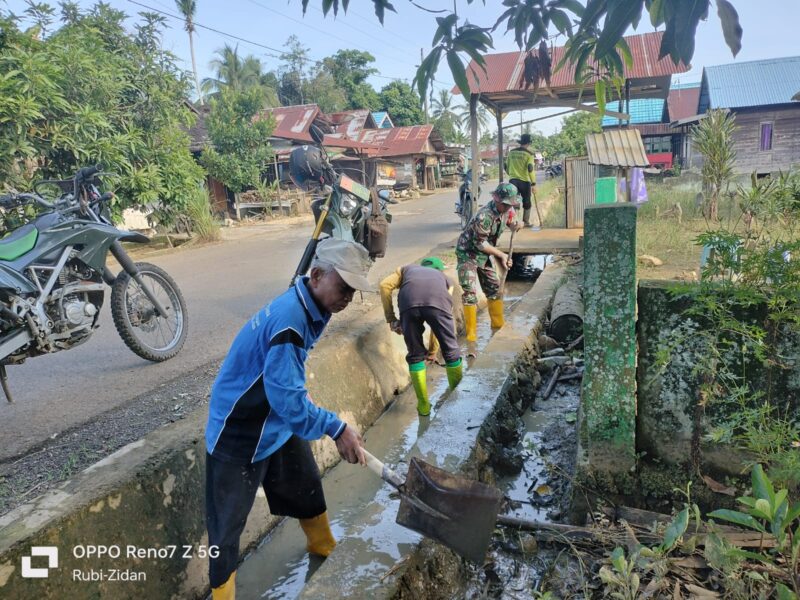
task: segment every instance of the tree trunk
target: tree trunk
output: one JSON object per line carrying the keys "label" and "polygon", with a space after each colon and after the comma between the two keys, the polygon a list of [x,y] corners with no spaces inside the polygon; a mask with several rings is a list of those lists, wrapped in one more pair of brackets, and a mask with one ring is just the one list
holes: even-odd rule
{"label": "tree trunk", "polygon": [[190,51],[193,71],[196,88],[200,105],[204,105],[204,101],[200,87],[197,70],[196,63],[195,53],[193,43],[193,39],[192,32],[189,32]]}

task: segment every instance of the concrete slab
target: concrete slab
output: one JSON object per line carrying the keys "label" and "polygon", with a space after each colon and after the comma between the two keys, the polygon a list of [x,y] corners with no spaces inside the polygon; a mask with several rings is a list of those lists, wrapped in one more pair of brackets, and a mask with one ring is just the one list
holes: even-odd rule
{"label": "concrete slab", "polygon": [[[523,228],[514,235],[514,254],[549,254],[561,252],[573,252],[580,250],[580,239],[583,235],[583,229],[544,229],[538,230],[530,228]],[[508,248],[510,240],[510,232],[506,231],[499,240],[498,245],[501,249]]]}

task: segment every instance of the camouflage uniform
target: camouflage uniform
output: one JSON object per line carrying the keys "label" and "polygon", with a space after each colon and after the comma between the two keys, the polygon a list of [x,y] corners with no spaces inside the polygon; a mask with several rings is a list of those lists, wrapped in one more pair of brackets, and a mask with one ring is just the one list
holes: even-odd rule
{"label": "camouflage uniform", "polygon": [[480,209],[459,237],[456,248],[457,266],[459,282],[463,290],[462,300],[465,305],[477,305],[477,283],[479,282],[484,293],[489,300],[498,298],[500,284],[494,265],[491,261],[490,256],[480,249],[481,243],[485,241],[492,245],[496,245],[498,239],[504,230],[509,216],[500,213],[497,209],[494,202],[491,201]]}

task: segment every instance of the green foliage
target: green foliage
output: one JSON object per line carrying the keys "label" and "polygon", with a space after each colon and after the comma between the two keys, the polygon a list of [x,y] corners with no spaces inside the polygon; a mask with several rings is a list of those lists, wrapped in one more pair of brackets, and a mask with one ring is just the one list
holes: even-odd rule
{"label": "green foliage", "polygon": [[711,110],[699,124],[692,129],[692,139],[699,153],[703,155],[702,177],[708,193],[704,208],[704,214],[709,221],[718,221],[718,214],[719,196],[733,175],[736,156],[732,137],[735,130],[735,119],[732,113],[721,110]]}
{"label": "green foliage", "polygon": [[22,33],[6,14],[1,25],[6,43],[0,54],[0,184],[28,190],[34,178],[67,178],[84,165],[99,162],[117,175],[118,207],[148,205],[155,208],[154,219],[160,224],[170,226],[172,217],[182,211],[187,194],[203,177],[202,169],[191,158],[185,129],[193,117],[184,104],[188,84],[172,55],[161,49],[160,32],[163,25],[160,16],[144,13],[132,36],[124,30],[125,15],[101,2],[84,13],[69,3],[62,8],[63,26],[44,38],[39,26]]}
{"label": "green foliage", "polygon": [[394,81],[381,89],[380,94],[380,99],[381,109],[389,112],[395,126],[405,126],[421,124],[424,120],[424,115],[421,108],[421,102],[420,98],[414,90],[407,83],[399,81]]}
{"label": "green foliage", "polygon": [[[447,17],[436,17],[438,26],[433,38],[431,52],[422,61],[412,83],[417,89],[421,97],[425,97],[443,56],[446,60],[455,82],[466,99],[470,94],[470,87],[468,75],[461,54],[472,60],[485,72],[485,60],[483,56],[493,45],[490,29],[476,26],[467,22],[459,26],[456,13],[451,13]],[[471,73],[472,77],[477,81],[477,73]]]}
{"label": "green foliage", "polygon": [[[380,101],[378,94],[366,80],[370,76],[379,72],[373,65],[375,58],[368,52],[350,49],[344,49],[331,56],[324,58],[319,65],[319,70],[328,73],[346,98],[345,109],[359,109],[378,110]],[[319,100],[315,100],[319,105]]]}
{"label": "green foliage", "polygon": [[565,117],[562,127],[559,132],[549,137],[544,149],[549,158],[555,158],[565,156],[580,156],[586,154],[585,137],[587,133],[593,133],[601,131],[601,116],[591,113],[583,111]]}
{"label": "green foliage", "polygon": [[215,77],[205,78],[202,83],[203,91],[207,93],[218,92],[225,89],[240,91],[261,86],[262,82],[263,68],[260,60],[252,55],[241,56],[238,51],[238,45],[234,47],[227,44],[215,51],[217,57],[212,60],[209,65],[215,73]]}
{"label": "green foliage", "polygon": [[223,90],[218,98],[211,100],[211,110],[206,122],[211,143],[204,151],[201,159],[209,174],[219,180],[236,193],[257,185],[272,155],[269,139],[274,128],[273,119],[263,117],[255,118],[260,112],[262,104],[262,96],[258,87],[243,91]]}
{"label": "green foliage", "polygon": [[775,490],[773,483],[764,471],[760,464],[755,464],[751,472],[752,495],[737,498],[742,507],[742,511],[728,510],[717,510],[709,514],[710,518],[726,521],[765,534],[771,534],[775,541],[774,547],[756,552],[747,551],[736,548],[717,548],[718,554],[727,559],[727,566],[729,571],[739,568],[743,561],[748,560],[759,562],[776,571],[786,570],[791,588],[779,582],[775,588],[779,598],[796,598],[800,591],[800,502],[790,502],[788,489]]}
{"label": "green foliage", "polygon": [[790,489],[800,488],[800,455],[796,446],[800,441],[797,398],[784,385],[777,385],[790,369],[796,370],[788,340],[800,338],[800,261],[790,259],[800,254],[797,224],[800,211],[796,202],[796,175],[786,175],[771,181],[754,179],[750,188],[740,187],[735,197],[742,212],[738,218],[698,236],[696,242],[705,247],[707,256],[699,286],[677,292],[690,295],[691,305],[682,315],[685,323],[696,323],[693,327],[677,327],[663,345],[662,364],[668,364],[677,353],[693,365],[698,407],[712,416],[710,428],[700,421],[695,423],[692,462],[698,469],[701,437],[707,442],[735,444],[754,461],[765,465],[771,477]]}

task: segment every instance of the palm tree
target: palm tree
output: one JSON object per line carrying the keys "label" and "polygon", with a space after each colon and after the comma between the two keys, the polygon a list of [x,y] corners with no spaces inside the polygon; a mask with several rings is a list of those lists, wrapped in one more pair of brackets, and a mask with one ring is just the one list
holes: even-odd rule
{"label": "palm tree", "polygon": [[196,89],[201,107],[204,101],[200,86],[193,43],[193,34],[195,30],[194,21],[194,17],[196,10],[196,4],[195,0],[175,0],[177,8],[183,16],[185,21],[185,28],[188,34],[189,38],[192,66]]}
{"label": "palm tree", "polygon": [[447,89],[440,89],[438,98],[434,98],[432,101],[432,116],[436,119],[447,119],[454,123],[458,123],[460,120],[453,108],[453,97]]}
{"label": "palm tree", "polygon": [[209,65],[215,72],[216,77],[204,78],[202,85],[204,91],[212,92],[224,89],[241,90],[260,85],[263,71],[261,61],[252,55],[242,58],[238,53],[238,46],[232,47],[226,44],[223,48],[218,49],[216,53],[218,57],[211,61]]}
{"label": "palm tree", "polygon": [[[480,138],[480,131],[489,129],[491,122],[491,117],[485,105],[479,103],[477,109],[477,119],[479,134]],[[469,106],[464,104],[458,114],[458,121],[461,126],[468,130],[470,125],[470,119]]]}

